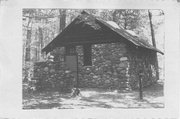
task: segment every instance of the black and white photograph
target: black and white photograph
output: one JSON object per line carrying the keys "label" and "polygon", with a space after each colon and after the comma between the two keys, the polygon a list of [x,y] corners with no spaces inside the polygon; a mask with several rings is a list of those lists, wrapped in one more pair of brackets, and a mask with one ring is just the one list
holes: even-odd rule
{"label": "black and white photograph", "polygon": [[23,97],[23,109],[81,109],[104,108],[164,108],[164,83],[165,79],[164,74],[164,36],[165,38],[164,24],[165,18],[163,10],[157,9],[73,9],[28,9],[24,8],[22,11],[23,48],[22,83]]}
{"label": "black and white photograph", "polygon": [[180,69],[180,6],[178,0],[43,0],[0,0],[0,119],[178,119],[180,116],[179,109],[180,101],[180,77],[179,73]]}

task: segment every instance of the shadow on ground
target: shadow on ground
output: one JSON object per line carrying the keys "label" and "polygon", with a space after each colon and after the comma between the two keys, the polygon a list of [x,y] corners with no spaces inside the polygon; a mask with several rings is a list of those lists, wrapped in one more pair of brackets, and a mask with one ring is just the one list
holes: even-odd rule
{"label": "shadow on ground", "polygon": [[163,89],[163,85],[161,84],[157,84],[150,87],[144,89],[143,96],[143,100],[139,100],[139,92],[137,91],[121,92],[115,91],[111,91],[99,89],[81,89],[81,95],[77,97],[73,98],[72,98],[70,94],[63,94],[56,92],[48,92],[32,94],[31,96],[25,96],[23,100],[23,109],[54,109],[52,108],[60,109],[69,109],[98,108],[163,108],[164,106]]}

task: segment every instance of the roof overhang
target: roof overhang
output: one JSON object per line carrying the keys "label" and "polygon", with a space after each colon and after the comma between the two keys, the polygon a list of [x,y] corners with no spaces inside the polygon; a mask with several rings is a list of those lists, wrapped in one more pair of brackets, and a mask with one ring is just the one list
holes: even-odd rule
{"label": "roof overhang", "polygon": [[134,36],[125,30],[121,28],[118,28],[114,27],[108,23],[101,19],[87,13],[88,12],[83,11],[80,15],[73,20],[69,25],[46,46],[42,49],[42,52],[46,52],[46,53],[50,52],[57,47],[60,47],[72,45],[94,44],[105,43],[111,43],[123,41],[124,42],[129,42],[138,47],[140,47],[157,52],[164,54],[163,52],[156,48],[140,39],[136,36]]}

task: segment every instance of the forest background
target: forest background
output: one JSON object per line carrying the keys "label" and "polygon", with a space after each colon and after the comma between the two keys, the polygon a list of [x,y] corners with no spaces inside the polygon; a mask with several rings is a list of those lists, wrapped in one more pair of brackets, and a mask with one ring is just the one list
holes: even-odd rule
{"label": "forest background", "polygon": [[[74,20],[74,18],[78,16],[84,9],[27,9],[23,9],[23,17],[22,15],[23,23],[23,57],[23,79],[27,78],[28,73],[30,70],[32,65],[36,62],[44,62],[48,60],[48,56],[52,55],[57,56],[63,57],[64,53],[63,54],[63,49],[57,49],[47,55],[41,52],[42,48],[43,48],[51,41],[70,23]],[[113,10],[107,9],[85,9],[89,13],[101,18],[106,21],[112,21],[116,22],[118,26],[126,30],[130,30],[137,34],[138,36],[146,42],[152,45],[152,37],[151,33],[150,20],[148,12],[150,12],[152,16],[152,21],[154,32],[156,44],[157,48],[164,52],[164,39],[165,35],[164,30],[164,14],[162,10],[141,10],[121,9],[117,10],[111,9]],[[99,62],[103,62],[104,59],[99,58],[96,54],[96,49],[98,49],[102,56],[106,56],[110,53],[107,51],[115,52],[119,49],[113,49],[113,44],[107,45],[109,44],[103,44],[101,45],[94,45],[95,49],[91,52],[98,57],[93,57]],[[162,81],[164,78],[164,58],[162,55],[158,55],[159,68],[160,78]],[[59,60],[59,57],[54,59]],[[31,78],[31,76],[28,77]]]}

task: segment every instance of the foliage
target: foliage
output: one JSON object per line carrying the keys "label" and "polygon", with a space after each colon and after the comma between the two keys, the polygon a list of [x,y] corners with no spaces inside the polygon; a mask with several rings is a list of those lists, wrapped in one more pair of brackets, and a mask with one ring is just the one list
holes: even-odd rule
{"label": "foliage", "polygon": [[34,66],[33,68],[33,63],[29,62],[26,62],[23,66],[22,74],[23,82],[23,95],[25,96],[30,94],[28,93],[30,93],[36,90],[35,88],[36,86],[35,87],[35,83],[32,79],[33,75],[33,70]]}
{"label": "foliage", "polygon": [[[47,72],[43,70],[37,74],[42,76],[40,76],[39,82],[32,83],[33,81],[31,74],[33,74],[32,71],[33,65],[35,62],[46,61],[49,55],[53,55],[55,57],[55,61],[63,61],[64,53],[64,48],[58,48],[49,54],[43,54],[40,50],[44,47],[54,38],[55,38],[60,31],[61,27],[60,23],[62,22],[60,18],[64,14],[58,9],[23,9],[23,69],[23,80],[24,84],[28,84],[27,89],[31,89],[35,83],[41,83],[40,79],[41,80],[46,80],[46,87],[51,87],[55,84],[56,85],[61,83],[56,83],[60,80],[55,80],[53,85],[51,81],[52,77],[57,78],[61,75],[65,80],[67,77],[66,73],[64,72],[55,71],[56,76],[54,75],[52,76],[50,72]],[[124,9],[119,10],[109,9],[111,10],[103,9],[96,10],[94,9],[86,9],[86,11],[106,21],[113,21],[117,23],[121,27],[125,29],[131,30],[138,34],[142,39],[151,44],[151,39],[149,22],[148,17],[147,10],[129,10],[131,9],[123,10]],[[94,45],[92,50],[94,66],[90,69],[92,73],[90,74],[96,77],[102,76],[104,71],[110,72],[110,74],[106,73],[103,78],[106,79],[112,79],[110,78],[116,79],[118,72],[119,59],[121,56],[119,52],[122,52],[121,47],[117,44],[111,44],[109,45],[105,44],[100,45]],[[155,31],[157,37],[159,33],[159,26],[163,26],[164,20],[164,16],[161,10],[152,10],[153,15],[153,22]],[[65,26],[67,26],[74,18],[78,16],[83,9],[80,10],[76,9],[65,9],[66,14],[65,17]],[[82,50],[80,48],[78,52],[79,54],[82,74],[90,75],[84,69],[88,67],[83,67],[82,61],[83,61],[82,54]],[[156,36],[157,43],[157,47],[163,50],[163,41],[158,39]],[[44,87],[39,87],[40,90],[44,90]],[[161,33],[161,39],[163,39],[163,33]],[[81,76],[82,80],[86,76]],[[159,58],[162,59],[162,57]]]}
{"label": "foliage", "polygon": [[[24,60],[29,51],[30,56],[31,54],[29,61],[42,61],[47,59],[46,55],[41,54],[41,49],[47,45],[60,31],[61,27],[60,24],[62,20],[60,20],[61,17],[64,13],[60,11],[62,10],[56,9],[23,9],[23,45],[23,55]],[[133,10],[129,9],[125,10],[122,9],[118,10],[112,10],[102,9],[98,10],[92,9],[84,9],[89,13],[101,18],[106,21],[114,21],[121,27],[125,29],[131,30],[138,34],[141,37],[147,41],[151,44],[151,38],[149,22],[148,17],[147,10]],[[65,22],[66,27],[74,18],[78,16],[83,9],[81,10],[75,10],[72,9],[68,10],[63,10],[66,11]],[[156,11],[158,10],[151,12],[156,15],[154,17],[157,18],[153,20],[154,27],[156,32],[158,32],[156,30],[160,24],[161,25],[164,22],[163,19],[162,11]],[[26,48],[29,47],[28,49]]]}

